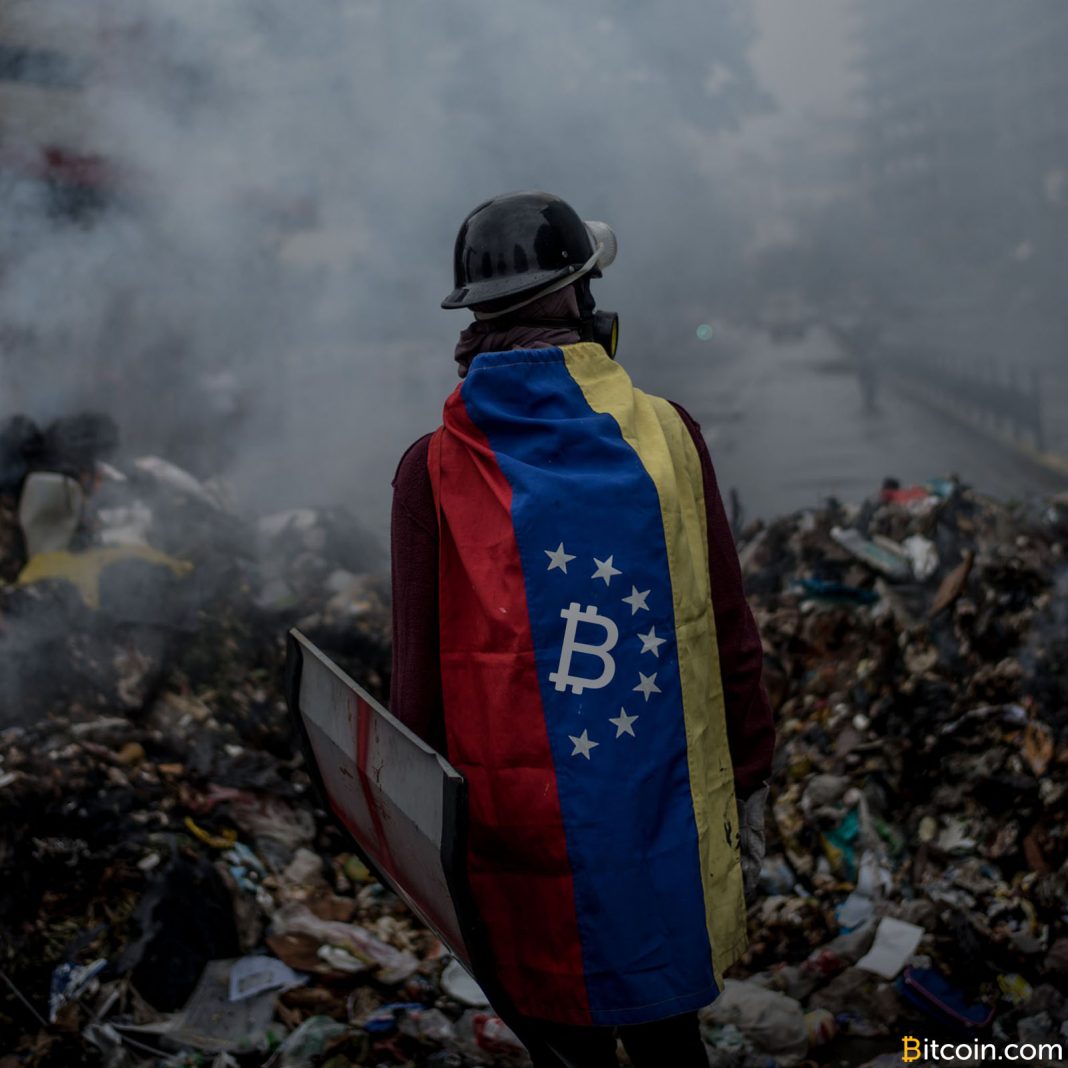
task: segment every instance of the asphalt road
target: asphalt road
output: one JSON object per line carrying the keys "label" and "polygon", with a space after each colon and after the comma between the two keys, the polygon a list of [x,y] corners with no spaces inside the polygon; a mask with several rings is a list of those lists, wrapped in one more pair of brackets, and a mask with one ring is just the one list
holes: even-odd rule
{"label": "asphalt road", "polygon": [[829,496],[856,502],[878,490],[884,477],[893,476],[905,485],[955,473],[979,491],[1004,499],[1017,499],[1040,493],[1068,489],[1068,481],[1026,461],[1002,445],[899,392],[885,379],[877,384],[874,410],[867,410],[856,371],[821,330],[812,330],[802,342],[775,345],[762,334],[748,334],[691,345],[680,359],[662,370],[657,390],[685,405],[703,427],[724,496],[732,487],[738,490],[747,517],[768,517],[817,504]]}

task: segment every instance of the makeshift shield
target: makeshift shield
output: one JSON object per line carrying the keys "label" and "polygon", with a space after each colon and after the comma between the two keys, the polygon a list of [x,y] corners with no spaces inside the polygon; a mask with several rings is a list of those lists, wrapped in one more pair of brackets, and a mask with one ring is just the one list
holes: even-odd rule
{"label": "makeshift shield", "polygon": [[325,804],[353,837],[365,861],[382,882],[390,886],[470,970],[472,942],[464,861],[467,806],[465,780],[448,762],[403,725],[296,629],[288,634],[287,695],[290,712],[303,741],[307,765]]}

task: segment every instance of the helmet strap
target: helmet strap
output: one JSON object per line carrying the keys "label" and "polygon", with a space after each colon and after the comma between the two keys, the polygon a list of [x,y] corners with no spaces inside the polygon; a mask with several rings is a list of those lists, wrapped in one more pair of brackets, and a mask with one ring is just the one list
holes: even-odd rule
{"label": "helmet strap", "polygon": [[482,312],[472,309],[476,320],[483,321],[496,319],[510,314],[534,302],[542,297],[562,289],[589,274],[597,265],[598,260],[604,247],[602,243],[598,243],[589,259],[582,265],[567,275],[532,293],[528,294],[521,300],[505,308],[489,312]]}

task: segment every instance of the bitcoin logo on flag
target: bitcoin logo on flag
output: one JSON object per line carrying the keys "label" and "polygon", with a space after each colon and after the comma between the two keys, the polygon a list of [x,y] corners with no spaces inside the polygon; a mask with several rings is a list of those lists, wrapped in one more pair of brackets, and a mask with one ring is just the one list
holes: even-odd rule
{"label": "bitcoin logo on flag", "polygon": [[[581,609],[578,602],[572,602],[568,608],[561,610],[560,615],[567,622],[557,670],[549,674],[549,681],[553,682],[558,693],[569,689],[578,696],[586,689],[599,689],[608,685],[615,676],[615,662],[610,653],[618,641],[618,627],[613,620],[600,614],[594,604]],[[596,657],[601,661],[601,674],[595,678],[571,674],[572,659],[575,653]],[[600,627],[603,631],[603,642],[597,645],[576,641],[576,633],[580,623]]]}

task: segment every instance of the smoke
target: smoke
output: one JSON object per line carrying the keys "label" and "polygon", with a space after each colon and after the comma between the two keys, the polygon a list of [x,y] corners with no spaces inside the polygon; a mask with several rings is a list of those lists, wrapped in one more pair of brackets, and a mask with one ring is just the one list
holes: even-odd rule
{"label": "smoke", "polygon": [[242,505],[256,510],[345,501],[382,525],[393,465],[406,444],[438,423],[442,401],[456,381],[450,351],[466,317],[437,308],[451,284],[451,245],[460,220],[480,199],[515,188],[545,188],[569,198],[582,215],[609,220],[620,235],[622,255],[594,294],[624,314],[624,354],[650,353],[691,331],[734,283],[728,251],[741,243],[726,191],[713,181],[708,145],[767,104],[747,63],[752,30],[744,3],[687,0],[677,24],[634,2],[552,3],[329,0],[309,6],[275,0],[110,0],[34,0],[14,7],[6,36],[41,42],[68,58],[76,89],[40,88],[54,122],[7,123],[4,148],[61,149],[100,161],[106,203],[60,213],[42,185],[8,176],[0,193],[10,209],[0,239],[3,408],[43,419],[87,407],[112,413],[130,450],[159,452],[203,475],[225,475]]}

